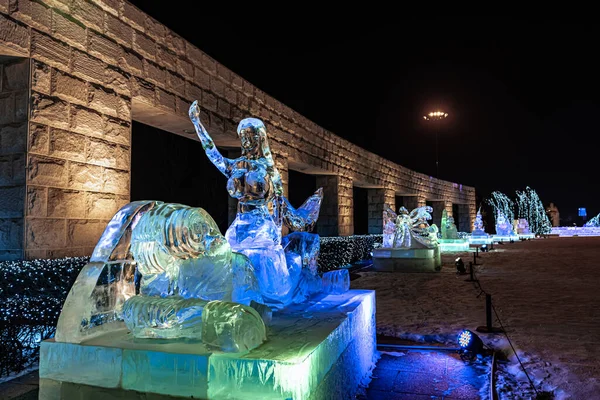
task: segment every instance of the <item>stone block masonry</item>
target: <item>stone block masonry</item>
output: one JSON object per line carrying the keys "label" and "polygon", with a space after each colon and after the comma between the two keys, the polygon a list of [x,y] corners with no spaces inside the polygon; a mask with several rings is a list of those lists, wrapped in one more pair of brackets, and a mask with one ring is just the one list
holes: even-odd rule
{"label": "stone block masonry", "polygon": [[13,69],[4,69],[3,77],[28,82],[24,89],[16,89],[4,81],[0,97],[0,125],[2,129],[0,161],[0,190],[4,191],[0,205],[0,259],[22,257],[31,258],[89,254],[111,214],[129,199],[131,121],[135,120],[197,141],[187,114],[189,103],[197,99],[202,107],[202,118],[218,146],[229,148],[240,147],[235,130],[240,119],[251,116],[261,118],[267,126],[272,150],[286,188],[289,169],[317,175],[319,185],[325,187],[324,209],[318,226],[322,235],[349,235],[353,233],[353,209],[352,186],[370,188],[370,232],[376,232],[380,221],[377,215],[386,203],[393,205],[394,195],[414,197],[421,206],[428,200],[443,200],[446,204],[461,204],[469,210],[460,216],[473,220],[476,213],[474,188],[440,180],[412,171],[364,150],[324,129],[273,98],[223,66],[168,28],[124,0],[0,0],[0,54],[23,57],[18,62],[29,69],[20,75]]}

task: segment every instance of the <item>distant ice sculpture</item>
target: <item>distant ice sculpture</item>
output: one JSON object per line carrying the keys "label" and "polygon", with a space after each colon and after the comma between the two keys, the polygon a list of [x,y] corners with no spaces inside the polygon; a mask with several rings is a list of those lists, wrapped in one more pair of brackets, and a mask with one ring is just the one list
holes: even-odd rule
{"label": "distant ice sculpture", "polygon": [[[225,235],[233,250],[247,256],[254,267],[261,293],[266,305],[278,310],[294,302],[300,302],[323,289],[321,278],[316,272],[316,257],[318,253],[318,235],[309,233],[318,219],[323,193],[321,187],[296,210],[284,195],[283,186],[280,174],[276,167],[268,144],[266,128],[261,120],[247,117],[238,124],[237,132],[241,141],[242,155],[236,159],[225,158],[216,147],[212,139],[200,120],[200,109],[196,101],[189,108],[189,115],[208,158],[228,179],[227,190],[230,196],[238,200],[238,206],[235,220],[228,229]],[[294,233],[282,243],[281,228],[284,223]],[[328,287],[329,290],[338,290]]]}
{"label": "distant ice sculpture", "polygon": [[516,233],[520,235],[527,235],[531,234],[529,227],[529,224],[527,220],[523,218],[519,218],[517,222],[516,229]]}
{"label": "distant ice sculpture", "polygon": [[428,222],[431,218],[432,207],[428,206],[424,206],[414,209],[409,213],[405,207],[401,207],[397,215],[390,207],[386,206],[383,212],[383,248],[414,248],[418,244],[429,248],[436,247],[438,243],[437,237],[438,229],[435,225],[430,226]]}
{"label": "distant ice sculpture", "polygon": [[454,218],[448,215],[447,209],[442,210],[441,233],[442,239],[459,239],[459,238],[456,226],[454,222]]}
{"label": "distant ice sculpture", "polygon": [[477,236],[483,236],[487,237],[488,235],[485,231],[481,212],[481,208],[479,208],[476,215],[475,221],[473,225],[473,230],[471,234],[472,237]]}
{"label": "distant ice sculpture", "polygon": [[600,227],[600,213],[591,219],[582,226],[586,227]]}
{"label": "distant ice sculpture", "polygon": [[496,236],[514,236],[513,227],[511,223],[507,219],[502,211],[498,211],[496,219]]}

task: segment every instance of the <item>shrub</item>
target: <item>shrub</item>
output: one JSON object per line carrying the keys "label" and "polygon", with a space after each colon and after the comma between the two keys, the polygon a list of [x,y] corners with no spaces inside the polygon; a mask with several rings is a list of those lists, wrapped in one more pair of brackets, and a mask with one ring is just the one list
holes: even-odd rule
{"label": "shrub", "polygon": [[0,262],[0,377],[21,371],[35,364],[39,356],[39,343],[43,340],[53,337],[62,306],[70,289],[84,265],[89,261],[89,257],[79,257],[47,260],[17,261]]}
{"label": "shrub", "polygon": [[318,260],[319,268],[319,272],[326,272],[331,270],[338,269],[363,260],[368,260],[372,258],[371,253],[376,243],[382,243],[382,235],[354,235],[356,236],[338,237],[320,237],[320,252]]}

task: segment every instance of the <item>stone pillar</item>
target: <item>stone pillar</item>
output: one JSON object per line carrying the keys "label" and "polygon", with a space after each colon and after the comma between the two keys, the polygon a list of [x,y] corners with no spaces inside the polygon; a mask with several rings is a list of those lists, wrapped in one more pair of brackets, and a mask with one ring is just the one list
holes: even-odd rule
{"label": "stone pillar", "polygon": [[324,192],[324,196],[317,228],[317,233],[322,236],[348,236],[353,234],[353,187],[351,179],[343,176],[322,175],[317,177],[317,187],[323,187]]}
{"label": "stone pillar", "polygon": [[26,177],[25,168],[27,145],[27,117],[29,82],[29,60],[22,58],[7,58],[0,61],[0,260],[15,260],[22,259],[24,255],[23,237],[24,231],[24,219],[26,184]]}
{"label": "stone pillar", "polygon": [[[63,64],[47,64],[41,61],[31,61],[31,91],[28,138],[25,214],[25,259],[90,255],[108,222],[119,208],[129,201],[130,181],[131,99],[128,85],[119,84],[128,80],[124,76],[104,85],[91,83],[66,72]],[[100,64],[97,73],[105,75],[105,67]],[[117,75],[122,73],[115,69],[109,72]]]}
{"label": "stone pillar", "polygon": [[396,200],[395,191],[392,189],[368,189],[368,207],[369,219],[368,230],[369,234],[381,234],[383,227],[383,214],[384,206],[388,205],[391,209],[396,211],[395,200]]}

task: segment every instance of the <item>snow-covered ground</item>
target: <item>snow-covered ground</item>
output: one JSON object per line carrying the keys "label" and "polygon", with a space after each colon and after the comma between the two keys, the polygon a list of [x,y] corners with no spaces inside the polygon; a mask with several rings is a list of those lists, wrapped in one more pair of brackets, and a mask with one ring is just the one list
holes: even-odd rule
{"label": "snow-covered ground", "polygon": [[[497,311],[520,357],[539,390],[553,391],[557,399],[600,399],[600,237],[575,237],[539,239],[496,246],[494,252],[480,253],[476,270],[481,285],[492,297]],[[473,258],[471,253],[443,254],[444,269],[439,274],[360,272],[361,278],[352,281],[352,289],[376,289],[378,334],[416,340],[433,340],[455,344],[456,335],[463,329],[473,329],[485,324],[485,298],[473,284],[465,281],[468,276],[457,276],[453,260],[460,255],[467,265]],[[509,355],[510,365],[501,368],[504,373],[499,377],[500,397],[510,399],[531,397],[527,382],[517,363],[503,334],[479,334],[486,344]]]}

